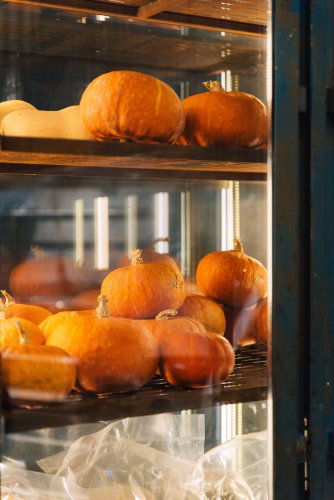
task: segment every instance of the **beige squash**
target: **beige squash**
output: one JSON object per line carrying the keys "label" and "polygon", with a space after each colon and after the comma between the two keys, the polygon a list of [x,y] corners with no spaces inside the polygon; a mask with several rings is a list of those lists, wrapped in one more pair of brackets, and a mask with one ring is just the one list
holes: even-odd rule
{"label": "beige squash", "polygon": [[76,140],[94,140],[93,136],[85,128],[79,114],[79,106],[71,106],[57,111],[45,111],[30,109],[20,109],[9,114],[3,119],[2,123],[3,135],[8,136],[24,137],[47,138],[69,139]]}
{"label": "beige squash", "polygon": [[25,110],[37,110],[34,106],[27,102],[20,100],[10,100],[6,101],[0,102],[0,134],[3,134],[2,127],[2,122],[6,115],[15,111],[24,109]]}

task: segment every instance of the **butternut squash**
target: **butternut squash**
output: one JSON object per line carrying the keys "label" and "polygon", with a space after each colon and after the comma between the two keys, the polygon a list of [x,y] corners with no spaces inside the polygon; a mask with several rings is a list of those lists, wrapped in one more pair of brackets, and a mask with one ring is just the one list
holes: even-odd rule
{"label": "butternut squash", "polygon": [[36,108],[32,105],[27,102],[20,100],[10,100],[6,101],[0,102],[0,134],[3,134],[2,127],[2,122],[6,115],[15,111],[23,109],[28,110],[36,110]]}
{"label": "butternut squash", "polygon": [[29,109],[20,109],[9,114],[2,120],[2,133],[6,136],[46,138],[68,139],[81,140],[95,140],[93,136],[86,130],[79,115],[79,106],[72,106],[56,111],[45,111]]}

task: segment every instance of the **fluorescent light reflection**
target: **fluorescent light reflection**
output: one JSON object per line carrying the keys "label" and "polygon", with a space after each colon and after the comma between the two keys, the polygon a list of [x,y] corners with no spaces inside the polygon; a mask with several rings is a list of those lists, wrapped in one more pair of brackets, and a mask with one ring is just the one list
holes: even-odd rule
{"label": "fluorescent light reflection", "polygon": [[226,187],[221,188],[221,240],[220,244],[221,250],[227,250],[233,248],[234,226],[233,194],[233,186],[232,182],[228,182]]}
{"label": "fluorescent light reflection", "polygon": [[190,265],[191,267],[191,215],[190,196],[190,192],[186,191],[181,193],[181,256],[180,254],[181,261],[181,271],[184,276],[190,276],[191,272]]}
{"label": "fluorescent light reflection", "polygon": [[79,267],[83,265],[84,259],[84,200],[81,198],[74,201],[74,261],[75,265]]}
{"label": "fluorescent light reflection", "polygon": [[168,242],[169,235],[169,193],[165,192],[159,192],[154,195],[154,240],[163,239],[167,241],[157,241],[155,245],[155,249],[160,253],[169,253],[169,240]]}
{"label": "fluorescent light reflection", "polygon": [[94,199],[94,230],[95,236],[94,240],[95,248],[95,267],[102,270],[109,268],[109,201],[108,197],[98,197]]}
{"label": "fluorescent light reflection", "polygon": [[130,195],[126,197],[126,247],[128,256],[131,257],[132,251],[138,247],[138,195]]}

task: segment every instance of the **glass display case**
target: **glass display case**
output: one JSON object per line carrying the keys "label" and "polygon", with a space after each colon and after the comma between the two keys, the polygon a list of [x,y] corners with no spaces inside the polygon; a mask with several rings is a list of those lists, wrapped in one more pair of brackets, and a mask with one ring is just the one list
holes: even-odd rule
{"label": "glass display case", "polygon": [[[28,354],[34,363],[19,382],[22,361],[14,349],[17,343],[34,345],[33,336],[13,313],[15,333],[5,336],[5,322],[2,327],[2,420],[3,424],[2,473],[4,494],[52,498],[108,498],[121,493],[127,498],[176,498],[176,490],[160,491],[147,471],[149,462],[138,460],[129,473],[111,454],[97,474],[96,462],[83,474],[66,463],[64,452],[77,445],[76,439],[94,433],[109,440],[108,428],[121,448],[134,435],[113,431],[122,418],[152,426],[152,435],[138,432],[132,441],[147,447],[143,455],[167,449],[153,447],[159,418],[182,423],[183,435],[203,443],[189,456],[175,452],[169,468],[153,455],[162,490],[173,482],[178,485],[179,498],[272,498],[273,427],[271,393],[271,313],[272,259],[271,109],[272,105],[272,5],[268,0],[192,1],[41,1],[0,1],[0,172],[0,216],[2,237],[0,244],[0,287],[2,291],[2,322],[8,321],[13,302],[46,309],[61,325],[63,341],[54,341],[56,330],[45,330],[45,320],[36,321],[44,336],[38,343],[62,348],[72,335],[73,320],[84,337],[91,334],[91,317],[107,290],[106,277],[136,264],[132,251],[140,248],[143,264],[161,262],[182,281],[183,298],[176,304],[165,300],[162,309],[173,310],[174,319],[189,316],[181,310],[190,299],[207,300],[218,309],[193,313],[193,318],[211,321],[207,337],[216,342],[216,336],[227,338],[234,357],[233,368],[216,379],[211,370],[204,383],[175,381],[162,361],[168,338],[158,339],[159,359],[151,374],[136,382],[137,371],[129,385],[95,385],[89,380],[104,364],[108,381],[118,357],[134,360],[128,370],[144,369],[148,344],[137,358],[136,347],[128,347],[125,335],[111,348],[99,350],[92,365],[87,361],[95,346],[70,353],[76,372],[87,362],[87,381],[79,377],[60,398],[54,381],[63,377],[46,360],[40,369],[35,354]],[[238,109],[232,120],[226,114],[227,139],[211,140],[221,119],[219,108],[204,106],[202,114],[209,113],[207,139],[186,132],[191,116],[184,104],[190,96],[212,94],[203,84],[211,81],[229,96],[248,95],[262,111]],[[118,73],[150,77],[145,84],[122,81],[113,92],[124,92],[115,110],[124,121],[140,110],[131,131],[122,133],[120,124],[115,134],[95,133],[95,124],[104,118],[110,104],[104,88],[89,110],[95,121],[90,129],[84,121],[83,96],[99,76]],[[110,289],[111,315],[140,322],[154,319],[160,311],[140,312],[146,293],[151,306],[161,294],[151,275],[145,283],[138,276],[128,292],[122,289],[125,278]],[[242,278],[233,276],[233,261],[212,277],[213,285],[222,280],[221,293],[202,286],[216,264],[201,272],[200,263],[213,254],[251,256],[242,272],[266,283],[254,298],[239,299]],[[150,135],[155,125],[166,125],[158,115],[156,96],[153,108],[143,108],[151,80],[162,81],[183,113],[179,132],[166,139]],[[187,339],[172,352],[192,359],[195,373],[203,362]],[[203,464],[216,450],[215,477],[210,482]],[[135,307],[128,315],[114,305],[114,293]],[[259,127],[266,107],[265,129],[268,140],[249,130]],[[230,271],[233,287],[233,301],[224,298]],[[59,451],[64,461],[51,466],[47,459]],[[189,333],[189,327],[177,326],[170,338]],[[216,310],[225,318],[223,327],[214,325]],[[166,481],[166,476],[180,467],[180,477]],[[132,132],[146,120],[144,134]],[[73,336],[73,344],[84,345],[83,339]],[[237,455],[226,459],[230,445]],[[255,466],[251,480],[244,470]],[[65,478],[60,488],[55,471]],[[228,355],[223,354],[219,367],[227,363]],[[125,98],[132,99],[128,109],[123,108]],[[119,485],[127,491],[105,490]],[[125,96],[127,84],[136,90]],[[214,356],[205,362],[212,366],[216,361]],[[248,142],[240,136],[254,134]],[[175,111],[167,110],[166,122]],[[29,387],[28,377],[36,377]],[[114,119],[107,117],[105,127]],[[49,376],[49,386],[42,385]],[[249,444],[254,454],[249,458]],[[139,299],[134,298],[137,285]]]}

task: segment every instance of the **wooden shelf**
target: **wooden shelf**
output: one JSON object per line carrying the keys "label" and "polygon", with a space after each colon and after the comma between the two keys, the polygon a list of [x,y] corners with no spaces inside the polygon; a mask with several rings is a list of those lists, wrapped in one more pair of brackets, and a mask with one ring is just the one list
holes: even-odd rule
{"label": "wooden shelf", "polygon": [[[183,0],[173,1],[169,5],[159,9],[151,16],[146,16],[145,20],[149,22],[188,26],[259,36],[266,35],[268,19],[268,0],[231,0],[225,4],[212,0]],[[123,0],[121,3],[117,0],[7,0],[8,5],[12,4],[14,9],[21,8],[25,6],[30,10],[35,7],[36,9],[51,8],[63,11],[74,12],[91,15],[102,15],[136,19],[140,20],[143,6],[147,9],[147,0]]]}
{"label": "wooden shelf", "polygon": [[79,393],[73,393],[66,402],[50,404],[10,402],[1,412],[4,419],[5,432],[21,432],[40,428],[51,427],[123,418],[136,415],[137,416],[168,412],[179,411],[183,409],[199,409],[224,404],[265,400],[267,396],[267,355],[265,346],[258,346],[243,347],[236,352],[236,364],[233,374],[221,385],[206,389],[184,389],[172,387],[162,379],[157,377],[140,390],[132,392],[119,394],[102,394],[98,395]]}
{"label": "wooden shelf", "polygon": [[0,138],[0,174],[17,175],[36,175],[105,177],[133,179],[177,179],[190,180],[195,179],[222,180],[265,180],[267,172],[267,153],[263,151],[243,149],[187,147],[181,146],[126,143],[101,143],[97,142],[10,138]]}

